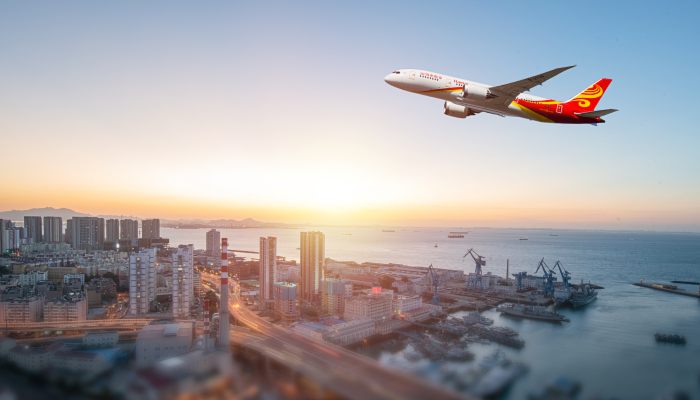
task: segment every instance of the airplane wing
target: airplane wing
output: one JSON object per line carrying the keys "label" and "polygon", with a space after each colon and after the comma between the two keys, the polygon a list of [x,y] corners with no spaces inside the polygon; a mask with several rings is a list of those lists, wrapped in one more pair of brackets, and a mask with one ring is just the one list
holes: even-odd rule
{"label": "airplane wing", "polygon": [[533,76],[517,81],[501,85],[490,87],[489,91],[497,97],[494,101],[501,101],[508,106],[520,93],[531,90],[534,87],[541,84],[559,74],[569,69],[574,67],[574,65],[571,66],[561,67]]}

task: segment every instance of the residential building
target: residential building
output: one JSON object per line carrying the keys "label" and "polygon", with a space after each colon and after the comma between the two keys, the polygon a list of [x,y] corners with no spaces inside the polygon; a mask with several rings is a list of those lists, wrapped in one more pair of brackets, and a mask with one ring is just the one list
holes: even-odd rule
{"label": "residential building", "polygon": [[321,283],[321,310],[323,315],[331,315],[342,316],[344,312],[345,299],[348,295],[347,288],[347,283],[345,280],[330,278],[326,278]]}
{"label": "residential building", "polygon": [[107,219],[106,222],[106,237],[105,241],[110,243],[117,244],[120,238],[120,228],[119,230],[120,221],[117,219]]}
{"label": "residential building", "polygon": [[24,216],[24,223],[25,239],[31,243],[38,243],[43,242],[42,223],[42,218],[39,216]]}
{"label": "residential building", "polygon": [[82,321],[87,320],[87,299],[82,292],[78,292],[45,302],[44,307],[44,322],[59,322]]}
{"label": "residential building", "polygon": [[104,246],[105,228],[103,218],[91,217],[74,217],[68,220],[68,226],[67,230],[70,234],[67,238],[73,249],[89,251],[102,250]]}
{"label": "residential building", "polygon": [[299,315],[297,304],[297,284],[286,282],[276,282],[273,286],[274,310],[276,316],[281,319],[285,323],[289,323],[297,319]]}
{"label": "residential building", "polygon": [[369,318],[376,321],[391,318],[393,314],[393,291],[380,288],[381,287],[374,287],[371,290],[356,296],[346,299],[345,304],[345,311],[344,313],[345,319],[349,320],[365,318]]}
{"label": "residential building", "polygon": [[42,320],[43,310],[43,302],[41,298],[34,296],[24,297],[11,299],[0,302],[0,325],[15,323],[37,322]]}
{"label": "residential building", "polygon": [[220,240],[221,242],[220,232],[215,229],[210,229],[206,234],[206,252],[207,256],[212,257],[220,258],[221,253]]}
{"label": "residential building", "polygon": [[28,345],[18,345],[8,352],[8,360],[22,370],[29,372],[36,373],[43,371],[49,367],[54,354],[54,353],[63,348],[63,343],[55,342],[47,345],[30,346]]}
{"label": "residential building", "polygon": [[156,250],[152,248],[129,254],[129,313],[132,315],[148,314],[151,302],[155,299],[156,287]]}
{"label": "residential building", "polygon": [[33,271],[27,272],[17,275],[19,286],[34,286],[39,282],[48,280],[48,271],[41,271],[35,270]]}
{"label": "residential building", "polygon": [[58,243],[63,242],[63,225],[61,217],[45,216],[43,219],[43,238],[44,242],[51,243]]}
{"label": "residential building", "polygon": [[83,273],[68,273],[63,276],[63,281],[64,285],[73,285],[79,287],[84,285],[85,283],[85,274]]}
{"label": "residential building", "polygon": [[320,294],[320,284],[324,277],[325,247],[325,235],[321,232],[315,231],[313,232],[301,232],[300,243],[300,296],[302,300],[312,302],[317,302]]}
{"label": "residential building", "polygon": [[172,254],[172,309],[174,318],[189,318],[194,296],[193,282],[194,276],[194,246],[190,244],[188,245],[180,245]]}
{"label": "residential building", "polygon": [[259,276],[260,300],[262,304],[271,304],[273,297],[273,286],[276,281],[277,283],[277,273],[276,248],[277,241],[276,237],[260,237],[259,242]]}
{"label": "residential building", "polygon": [[161,360],[185,354],[191,350],[193,342],[193,334],[194,328],[192,323],[188,322],[176,322],[178,323],[157,324],[147,325],[139,331],[136,341],[136,348],[135,352],[136,364],[139,367],[150,365]]}
{"label": "residential building", "polygon": [[141,237],[145,239],[156,239],[160,238],[160,219],[146,219],[142,221],[142,233]]}
{"label": "residential building", "polygon": [[131,219],[124,219],[120,221],[120,239],[124,240],[128,240],[132,245],[136,245],[139,237],[138,232],[138,221]]}
{"label": "residential building", "polygon": [[19,249],[23,235],[23,228],[17,227],[12,221],[5,219],[0,219],[0,253],[8,251],[14,249]]}

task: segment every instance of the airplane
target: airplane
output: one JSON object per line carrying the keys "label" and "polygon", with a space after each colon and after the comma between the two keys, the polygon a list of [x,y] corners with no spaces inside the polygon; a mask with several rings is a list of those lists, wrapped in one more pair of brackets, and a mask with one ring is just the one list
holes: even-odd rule
{"label": "airplane", "polygon": [[495,86],[470,81],[423,70],[411,69],[401,69],[393,71],[384,78],[388,84],[403,90],[444,100],[444,114],[452,117],[465,118],[482,112],[503,116],[514,116],[547,123],[592,124],[605,123],[602,117],[619,110],[613,109],[594,110],[596,106],[613,79],[602,78],[569,100],[564,102],[535,96],[524,93],[574,66],[567,66],[558,68],[514,82]]}

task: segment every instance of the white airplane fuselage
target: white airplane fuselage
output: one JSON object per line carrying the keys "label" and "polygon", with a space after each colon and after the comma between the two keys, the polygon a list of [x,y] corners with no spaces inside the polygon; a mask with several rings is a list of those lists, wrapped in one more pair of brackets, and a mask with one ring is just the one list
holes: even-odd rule
{"label": "white airplane fuselage", "polygon": [[511,116],[537,120],[541,120],[530,113],[525,112],[518,104],[521,99],[531,101],[544,101],[548,99],[535,96],[521,94],[508,105],[498,102],[490,101],[488,90],[492,85],[476,82],[423,70],[407,69],[401,69],[388,74],[384,79],[386,83],[403,90],[447,101],[459,105],[463,105],[476,112],[484,112],[502,116]]}

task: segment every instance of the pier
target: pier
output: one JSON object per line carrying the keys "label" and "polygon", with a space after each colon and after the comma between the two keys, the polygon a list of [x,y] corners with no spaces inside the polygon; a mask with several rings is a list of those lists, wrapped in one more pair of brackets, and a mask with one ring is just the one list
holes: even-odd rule
{"label": "pier", "polygon": [[681,289],[674,285],[658,283],[646,283],[642,281],[636,283],[632,283],[636,286],[643,287],[675,294],[693,297],[700,299],[700,290],[697,292],[693,292]]}

